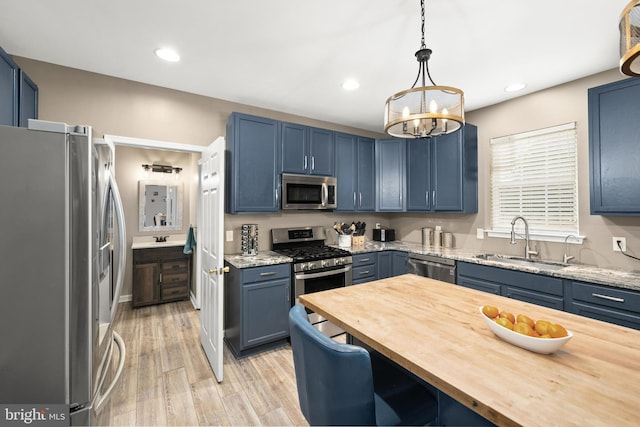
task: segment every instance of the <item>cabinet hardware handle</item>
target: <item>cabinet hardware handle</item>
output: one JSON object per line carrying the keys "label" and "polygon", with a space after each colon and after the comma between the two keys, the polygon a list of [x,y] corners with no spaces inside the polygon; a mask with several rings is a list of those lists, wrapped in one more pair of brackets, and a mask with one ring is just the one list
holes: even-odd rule
{"label": "cabinet hardware handle", "polygon": [[359,207],[362,207],[362,194],[363,193],[359,192]]}
{"label": "cabinet hardware handle", "polygon": [[162,273],[160,273],[159,276],[159,282],[161,283],[163,282]]}
{"label": "cabinet hardware handle", "polygon": [[314,171],[315,169],[315,156],[312,156],[311,159],[311,170]]}
{"label": "cabinet hardware handle", "polygon": [[264,272],[260,273],[260,276],[271,276],[276,274],[276,272]]}
{"label": "cabinet hardware handle", "polygon": [[369,272],[371,271],[368,270],[360,272],[361,275],[369,274]]}
{"label": "cabinet hardware handle", "polygon": [[429,191],[426,191],[425,194],[426,205],[428,208],[429,204]]}
{"label": "cabinet hardware handle", "polygon": [[366,262],[371,260],[368,258],[363,258],[359,260],[361,261],[359,262]]}
{"label": "cabinet hardware handle", "polygon": [[436,200],[436,192],[437,191],[433,190],[432,195],[432,202],[434,205],[435,208]]}
{"label": "cabinet hardware handle", "polygon": [[304,157],[304,161],[303,170],[307,170],[307,164],[308,162],[306,154]]}
{"label": "cabinet hardware handle", "polygon": [[356,193],[354,190],[353,195],[353,201],[354,207],[358,206],[356,204]]}
{"label": "cabinet hardware handle", "polygon": [[616,302],[624,303],[625,302],[624,298],[614,297],[606,295],[604,295],[596,293],[592,293],[592,296],[598,298]]}

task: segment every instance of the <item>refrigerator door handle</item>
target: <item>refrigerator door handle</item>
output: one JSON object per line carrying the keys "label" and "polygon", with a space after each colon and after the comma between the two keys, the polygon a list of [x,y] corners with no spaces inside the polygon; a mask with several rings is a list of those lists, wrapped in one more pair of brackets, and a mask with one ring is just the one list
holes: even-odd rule
{"label": "refrigerator door handle", "polygon": [[109,186],[111,187],[118,226],[118,247],[119,251],[116,284],[113,297],[113,302],[111,308],[111,322],[113,325],[117,311],[120,296],[123,284],[126,264],[126,231],[123,206],[118,187],[112,172],[109,172],[108,176],[109,182]]}

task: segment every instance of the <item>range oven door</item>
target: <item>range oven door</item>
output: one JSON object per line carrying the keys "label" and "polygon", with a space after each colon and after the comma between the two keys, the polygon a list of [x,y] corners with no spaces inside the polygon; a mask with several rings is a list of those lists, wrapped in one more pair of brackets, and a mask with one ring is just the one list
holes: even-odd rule
{"label": "range oven door", "polygon": [[[292,300],[295,304],[299,303],[299,296],[305,294],[338,288],[351,285],[352,283],[352,265],[348,265],[338,266],[325,269],[308,272],[300,272],[294,273],[294,283],[293,290],[294,294]],[[331,323],[317,313],[311,312],[307,309],[310,322],[315,327],[328,336],[333,337],[344,333],[344,331]]]}

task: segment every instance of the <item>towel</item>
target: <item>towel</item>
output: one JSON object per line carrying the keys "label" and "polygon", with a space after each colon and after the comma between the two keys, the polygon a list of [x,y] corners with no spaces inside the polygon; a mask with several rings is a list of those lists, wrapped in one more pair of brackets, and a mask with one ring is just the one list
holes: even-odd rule
{"label": "towel", "polygon": [[183,251],[184,254],[191,254],[193,251],[193,249],[196,245],[196,241],[194,235],[194,230],[192,226],[190,226],[189,229],[187,238]]}

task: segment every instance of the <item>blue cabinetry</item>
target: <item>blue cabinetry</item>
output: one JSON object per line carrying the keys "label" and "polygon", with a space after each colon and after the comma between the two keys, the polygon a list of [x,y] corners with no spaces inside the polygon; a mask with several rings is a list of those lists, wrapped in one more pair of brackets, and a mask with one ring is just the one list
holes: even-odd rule
{"label": "blue cabinetry", "polygon": [[248,355],[284,343],[289,336],[288,321],[288,313],[290,306],[290,264],[282,264],[242,269],[226,264],[231,267],[225,284],[225,339],[232,351],[236,357]]}
{"label": "blue cabinetry", "polygon": [[378,253],[378,274],[377,278],[380,279],[406,274],[407,270],[406,266],[408,255],[406,252],[398,251],[384,251]]}
{"label": "blue cabinetry", "polygon": [[457,284],[475,289],[500,295],[519,300],[560,310],[564,310],[564,285],[562,279],[548,276],[471,263],[457,262]]}
{"label": "blue cabinetry", "polygon": [[633,78],[589,89],[588,94],[589,124],[589,136],[590,184],[591,213],[605,215],[640,215],[640,152],[640,80]]}
{"label": "blue cabinetry", "polygon": [[600,285],[575,281],[571,281],[571,290],[572,298],[569,311],[573,313],[600,320],[636,329],[640,329],[640,292],[629,290],[621,289]]}
{"label": "blue cabinetry", "polygon": [[406,160],[406,140],[395,138],[393,139],[376,140],[375,145],[376,173],[376,211],[383,212],[402,212],[406,210],[405,197],[405,184],[407,180],[405,164]]}
{"label": "blue cabinetry", "polygon": [[29,118],[37,118],[38,104],[38,87],[18,66],[8,54],[0,48],[0,125],[17,126],[27,127]]}
{"label": "blue cabinetry", "polygon": [[279,191],[280,149],[279,127],[277,121],[269,119],[237,113],[232,113],[227,122],[227,134],[226,138],[227,148],[226,177],[227,184],[226,199],[226,209],[228,213],[269,212],[277,212],[279,208],[278,189]]}
{"label": "blue cabinetry", "polygon": [[375,205],[374,189],[375,185],[375,165],[374,161],[375,151],[375,143],[373,139],[340,133],[335,133],[335,169],[337,180],[337,211],[374,211]]}
{"label": "blue cabinetry", "polygon": [[378,254],[375,252],[370,252],[368,253],[354,254],[352,257],[353,266],[352,264],[353,271],[352,280],[353,285],[359,284],[378,279],[378,269],[377,265],[378,259]]}
{"label": "blue cabinetry", "polygon": [[281,123],[281,134],[282,144],[281,148],[282,158],[282,172],[289,173],[306,174],[330,176],[334,176],[334,132],[328,130],[289,123]]}
{"label": "blue cabinetry", "polygon": [[406,164],[407,172],[407,192],[406,211],[431,211],[473,213],[477,212],[477,127],[471,124],[467,124],[459,131],[454,133],[433,138],[407,140],[407,160]]}

